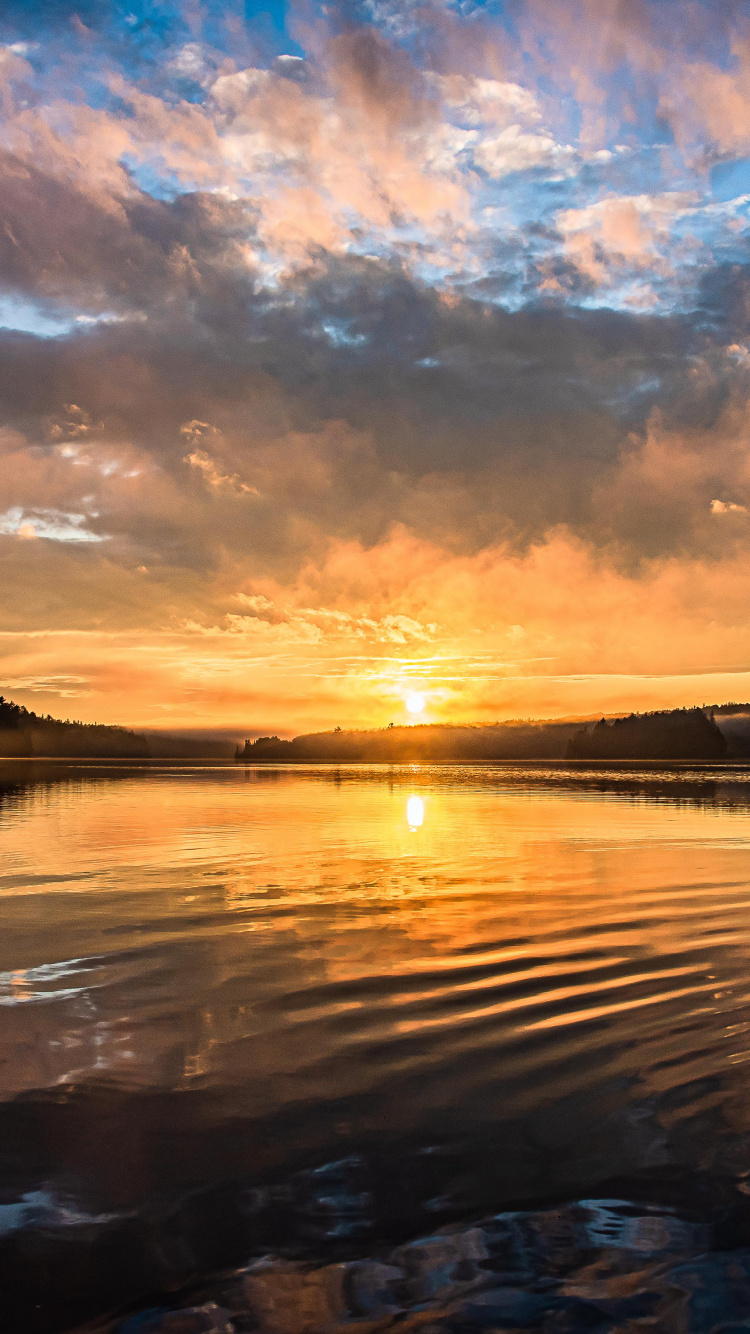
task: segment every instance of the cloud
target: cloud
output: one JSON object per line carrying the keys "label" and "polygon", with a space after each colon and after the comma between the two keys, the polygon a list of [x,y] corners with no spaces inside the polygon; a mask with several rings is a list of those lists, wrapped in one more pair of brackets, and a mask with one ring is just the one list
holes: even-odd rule
{"label": "cloud", "polygon": [[431,679],[445,710],[475,716],[545,705],[569,711],[595,690],[604,706],[608,674],[625,673],[643,701],[649,672],[674,682],[680,674],[738,670],[749,662],[743,614],[747,552],[750,268],[746,201],[713,193],[711,171],[743,154],[748,38],[740,10],[667,0],[598,8],[588,0],[522,0],[511,25],[486,6],[338,5],[291,14],[287,31],[272,38],[236,13],[174,9],[158,31],[134,32],[118,11],[81,14],[86,30],[38,14],[38,50],[22,5],[4,12],[0,141],[0,307],[17,322],[0,330],[0,533],[7,674],[24,682],[86,677],[87,708],[129,721],[273,708],[292,725],[326,719],[385,719],[404,680]]}
{"label": "cloud", "polygon": [[[648,562],[636,577],[562,530],[520,554],[507,547],[489,548],[472,556],[457,556],[396,529],[374,548],[350,543],[335,543],[321,562],[308,565],[294,584],[274,587],[275,598],[254,594],[282,611],[278,619],[259,601],[260,617],[231,612],[220,622],[187,622],[150,634],[148,658],[144,658],[140,634],[66,631],[62,637],[0,638],[5,675],[17,680],[77,676],[86,681],[87,705],[97,716],[114,716],[127,698],[133,721],[151,725],[218,720],[231,724],[249,716],[283,719],[291,730],[327,724],[331,716],[380,724],[392,719],[395,704],[415,683],[429,695],[431,714],[439,718],[512,716],[621,707],[624,694],[633,707],[653,707],[747,689],[750,646],[744,613],[748,593],[746,553],[716,562],[670,558]],[[338,604],[301,605],[313,588]],[[426,611],[441,618],[428,629],[420,618]]]}
{"label": "cloud", "polygon": [[202,450],[196,450],[186,455],[184,461],[201,472],[207,486],[216,490],[223,490],[240,495],[258,495],[257,489],[241,482],[236,474],[229,475],[222,473],[214,460]]}
{"label": "cloud", "polygon": [[20,507],[12,507],[0,516],[0,534],[13,536],[22,540],[41,538],[59,542],[102,542],[107,540],[107,535],[96,533],[86,527],[88,516],[84,514],[68,513],[54,509],[31,509],[27,511]]}
{"label": "cloud", "polygon": [[[257,489],[241,481],[237,475],[222,473],[215,460],[211,458],[205,450],[196,447],[184,457],[183,461],[200,473],[208,487],[216,491],[224,491],[238,495],[259,495]],[[180,433],[191,445],[196,446],[203,440],[221,436],[219,431],[208,423],[194,420],[181,426]]]}
{"label": "cloud", "polygon": [[512,125],[493,138],[484,138],[473,150],[474,161],[492,177],[497,179],[512,172],[518,172],[543,167],[550,168],[554,172],[565,172],[575,161],[575,151],[571,146],[558,144],[549,134],[524,132],[518,125]]}
{"label": "cloud", "polygon": [[[235,600],[250,611],[239,614],[228,612],[225,619],[229,633],[254,633],[272,627],[281,631],[282,638],[311,640],[315,642],[366,641],[379,644],[420,645],[431,642],[440,629],[434,622],[426,624],[407,615],[387,613],[375,619],[367,615],[358,615],[339,607],[314,606],[308,607],[295,605],[294,598],[277,603],[262,594],[237,593]],[[213,632],[220,631],[220,627],[214,627]]]}
{"label": "cloud", "polygon": [[[631,276],[648,275],[662,279],[673,271],[677,255],[684,264],[689,250],[697,250],[697,240],[681,243],[674,234],[675,224],[680,217],[694,210],[698,199],[695,195],[675,193],[661,196],[610,197],[580,209],[563,210],[556,218],[556,226],[564,237],[564,255],[596,286],[623,286]],[[658,300],[653,290],[641,288],[627,293],[626,300],[646,307]]]}

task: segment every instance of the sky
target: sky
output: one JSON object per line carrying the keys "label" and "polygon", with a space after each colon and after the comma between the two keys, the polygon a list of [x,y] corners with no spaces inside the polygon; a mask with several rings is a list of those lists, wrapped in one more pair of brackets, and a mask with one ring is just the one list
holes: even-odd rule
{"label": "sky", "polygon": [[407,696],[424,694],[423,721],[491,721],[750,699],[750,0],[366,0],[318,5],[311,0],[3,0],[0,32],[0,691],[40,713],[146,727],[227,729],[241,735],[408,722]]}

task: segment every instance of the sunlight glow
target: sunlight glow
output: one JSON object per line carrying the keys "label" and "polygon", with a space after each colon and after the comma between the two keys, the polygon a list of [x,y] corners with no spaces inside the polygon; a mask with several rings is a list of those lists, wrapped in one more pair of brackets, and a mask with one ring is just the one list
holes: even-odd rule
{"label": "sunlight glow", "polygon": [[424,805],[423,801],[420,797],[413,795],[408,799],[407,806],[407,822],[410,829],[420,828],[423,824],[424,820]]}
{"label": "sunlight glow", "polygon": [[424,695],[417,693],[413,693],[407,696],[405,703],[408,710],[413,713],[420,713],[424,709],[425,703]]}

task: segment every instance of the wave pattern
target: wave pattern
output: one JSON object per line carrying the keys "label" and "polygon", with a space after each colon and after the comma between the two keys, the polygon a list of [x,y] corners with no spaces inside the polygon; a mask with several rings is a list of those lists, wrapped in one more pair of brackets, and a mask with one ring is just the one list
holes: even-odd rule
{"label": "wave pattern", "polygon": [[[93,1214],[146,1207],[155,1194],[235,1180],[284,1191],[311,1238],[365,1232],[395,1214],[450,1217],[520,1199],[581,1192],[604,1180],[675,1167],[743,1176],[750,1171],[747,1085],[750,1056],[750,773],[680,768],[622,772],[529,768],[210,770],[75,770],[61,767],[24,782],[6,780],[1,803],[0,922],[0,1133],[11,1144],[19,1195],[66,1188]],[[352,1160],[395,1174],[400,1189],[361,1183],[351,1191],[368,1206],[313,1206],[289,1182],[332,1162]],[[101,1114],[103,1099],[128,1141],[130,1170],[125,1173],[69,1126]],[[19,1098],[42,1109],[21,1131],[13,1114]],[[40,1138],[57,1147],[40,1162]]]}

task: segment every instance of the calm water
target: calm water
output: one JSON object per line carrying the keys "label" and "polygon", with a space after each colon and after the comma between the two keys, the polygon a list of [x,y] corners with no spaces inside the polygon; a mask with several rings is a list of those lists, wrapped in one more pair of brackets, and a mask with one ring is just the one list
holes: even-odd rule
{"label": "calm water", "polygon": [[0,768],[0,1278],[14,1293],[7,1327],[52,1329],[248,1254],[284,1246],[306,1254],[344,1254],[519,1202],[572,1198],[622,1179],[689,1198],[696,1190],[750,1193],[750,771],[668,768],[632,772],[514,766],[418,768],[113,768],[18,763]]}

